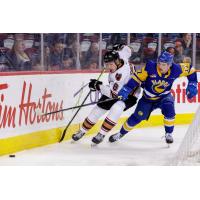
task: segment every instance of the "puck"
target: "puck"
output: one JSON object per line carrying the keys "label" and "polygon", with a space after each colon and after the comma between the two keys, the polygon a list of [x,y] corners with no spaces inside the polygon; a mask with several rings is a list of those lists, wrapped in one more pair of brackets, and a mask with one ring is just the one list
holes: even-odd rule
{"label": "puck", "polygon": [[16,156],[13,154],[8,156],[11,157],[12,157],[12,158]]}

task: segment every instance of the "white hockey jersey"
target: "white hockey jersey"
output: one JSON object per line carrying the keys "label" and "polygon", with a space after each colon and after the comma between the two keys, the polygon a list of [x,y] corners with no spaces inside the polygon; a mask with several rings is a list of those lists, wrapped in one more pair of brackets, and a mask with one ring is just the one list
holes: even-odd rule
{"label": "white hockey jersey", "polygon": [[131,57],[132,51],[130,47],[125,45],[124,47],[123,45],[123,48],[116,52],[120,53],[119,54],[120,58],[127,62],[128,62],[130,57]]}
{"label": "white hockey jersey", "polygon": [[100,90],[102,94],[110,98],[117,97],[117,95],[119,91],[129,80],[131,75],[131,71],[130,66],[128,62],[124,61],[124,65],[114,72],[113,73],[109,73],[108,79],[109,85],[100,85]]}
{"label": "white hockey jersey", "polygon": [[[133,65],[128,62],[130,57],[131,57],[131,51],[130,47],[126,46],[123,47],[123,48],[118,51],[120,58],[124,61],[124,65],[114,72],[113,73],[109,73],[108,79],[109,85],[101,85],[100,88],[101,93],[106,96],[110,98],[112,98],[117,97],[118,93],[124,85],[128,82],[131,77],[132,71],[134,67]],[[141,90],[139,87],[135,92],[134,96],[138,97],[141,91]]]}

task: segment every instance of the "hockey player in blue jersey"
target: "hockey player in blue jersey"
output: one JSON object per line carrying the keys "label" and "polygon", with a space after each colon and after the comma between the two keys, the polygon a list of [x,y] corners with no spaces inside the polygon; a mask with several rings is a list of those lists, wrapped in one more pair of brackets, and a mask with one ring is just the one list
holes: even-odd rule
{"label": "hockey player in blue jersey", "polygon": [[135,73],[126,85],[120,90],[118,94],[123,100],[127,99],[129,93],[137,86],[142,85],[143,89],[143,95],[141,99],[140,99],[134,112],[127,120],[123,125],[119,133],[110,136],[109,141],[114,142],[120,139],[130,131],[138,124],[143,120],[148,120],[149,117],[152,111],[158,108],[161,109],[162,114],[164,118],[165,137],[166,143],[173,143],[173,138],[172,134],[174,129],[175,111],[174,104],[174,99],[170,91],[173,83],[178,77],[186,76],[188,80],[188,85],[186,90],[187,96],[189,99],[193,97],[197,94],[197,76],[195,70],[189,63],[177,64],[173,63],[173,55],[168,52],[164,51],[159,57],[157,63],[152,61],[147,62],[144,67],[138,67],[135,69]]}

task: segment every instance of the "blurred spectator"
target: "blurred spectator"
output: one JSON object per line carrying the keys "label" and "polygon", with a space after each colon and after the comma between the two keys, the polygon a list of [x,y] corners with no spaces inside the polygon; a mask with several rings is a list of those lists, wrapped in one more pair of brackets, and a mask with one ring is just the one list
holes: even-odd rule
{"label": "blurred spectator", "polygon": [[35,70],[40,71],[44,70],[44,66],[41,66],[41,53],[40,34],[27,34],[26,36],[25,34],[24,40],[26,48],[25,51],[27,55],[28,55],[32,62],[32,70]]}
{"label": "blurred spectator", "polygon": [[162,38],[164,38],[169,40],[173,40],[174,41],[182,37],[182,34],[180,33],[162,33]]}
{"label": "blurred spectator", "polygon": [[85,68],[92,70],[98,69],[98,63],[96,62],[96,58],[95,60],[91,59],[90,61],[89,59],[87,66]]}
{"label": "blurred spectator", "polygon": [[198,33],[195,35],[197,36],[196,45],[196,65],[198,68],[199,70],[200,66],[200,34]]}
{"label": "blurred spectator", "polygon": [[177,63],[182,63],[180,62],[187,63],[191,63],[191,58],[187,56],[182,55],[181,57],[182,47],[179,42],[176,42],[176,49],[173,47],[169,47],[165,50],[167,51],[173,55],[174,55],[174,62]]}
{"label": "blurred spectator", "polygon": [[183,61],[183,63],[190,63],[191,65],[191,61],[192,62],[190,57],[184,56]]}
{"label": "blurred spectator", "polygon": [[76,66],[76,59],[77,51],[76,53],[77,50],[75,46],[78,45],[73,43],[75,45],[70,46],[72,47],[67,47],[64,51],[65,56],[66,56],[72,59],[75,66]]}
{"label": "blurred spectator", "polygon": [[[100,33],[80,33],[79,35],[76,33],[48,33],[44,34],[44,53],[41,52],[41,34],[21,33],[0,33],[0,71],[44,70],[59,70],[82,69],[99,69],[99,42],[101,42],[102,56],[108,48],[112,48],[115,43],[127,43],[128,33],[102,33],[102,41],[99,41],[100,37]],[[156,60],[158,52],[158,33],[130,33],[130,47],[132,47],[132,54],[130,58],[130,63],[139,64],[151,60]],[[174,55],[174,62],[179,63],[184,62],[191,63],[193,50],[193,35],[190,33],[163,33],[161,39],[162,39],[161,44],[162,48]],[[196,62],[196,66],[200,66],[200,34],[197,33]],[[41,60],[44,61],[44,66],[41,65]],[[40,59],[43,54],[44,58]]]}
{"label": "blurred spectator", "polygon": [[77,39],[77,34],[73,33],[68,33],[66,39],[66,44],[67,46],[71,46]]}
{"label": "blurred spectator", "polygon": [[170,48],[174,48],[175,46],[175,42],[172,40],[168,40],[164,39],[163,38],[162,43],[163,50],[166,50]]}
{"label": "blurred spectator", "polygon": [[175,44],[175,49],[174,62],[177,63],[182,63],[184,58],[183,51],[183,47],[181,42],[180,41],[176,41]]}
{"label": "blurred spectator", "polygon": [[64,46],[62,42],[60,41],[56,41],[54,44],[53,48],[50,54],[50,70],[61,70],[63,65],[64,50]]}
{"label": "blurred spectator", "polygon": [[135,64],[140,64],[142,61],[142,51],[143,47],[142,40],[143,39],[131,38],[132,40],[129,46],[131,47],[132,51],[131,57],[129,58],[130,62],[134,63]]}
{"label": "blurred spectator", "polygon": [[[80,49],[80,45],[76,41],[71,45],[71,49],[70,47],[64,49],[64,44],[60,41],[57,42],[56,41],[50,54],[49,56],[50,64],[50,70],[54,70],[71,69],[76,68],[76,66],[79,68],[81,68],[83,57],[79,50]],[[46,52],[46,62],[48,62],[48,52]],[[79,52],[79,61],[77,58],[77,52]]]}
{"label": "blurred spectator", "polygon": [[0,33],[0,47],[4,47],[4,41],[8,36],[8,34],[4,33]]}
{"label": "blurred spectator", "polygon": [[0,47],[0,72],[11,71],[12,71],[12,65],[9,60],[6,54],[7,49],[3,47]]}
{"label": "blurred spectator", "polygon": [[97,69],[99,61],[99,47],[98,43],[94,42],[92,42],[90,47],[86,54],[85,59],[85,67],[91,69]]}
{"label": "blurred spectator", "polygon": [[0,72],[4,72],[9,71],[9,67],[6,59],[4,58],[6,57],[0,56]]}
{"label": "blurred spectator", "polygon": [[50,66],[50,49],[47,45],[45,48],[44,46],[44,65],[47,70],[48,70],[48,69]]}
{"label": "blurred spectator", "polygon": [[[73,60],[73,64],[75,68],[77,67],[78,69],[82,67],[84,65],[85,57],[85,56],[81,50],[80,45],[76,40],[72,45],[71,48],[71,53],[72,57],[71,57]],[[77,58],[78,56],[78,60]]]}
{"label": "blurred spectator", "polygon": [[156,61],[157,59],[158,44],[158,40],[155,38],[150,37],[146,37],[145,39],[144,37],[143,44],[144,42],[143,55],[143,61],[144,63],[150,60]]}
{"label": "blurred spectator", "polygon": [[65,70],[69,70],[74,69],[74,65],[72,57],[71,59],[68,55],[65,55],[63,59],[63,69]]}
{"label": "blurred spectator", "polygon": [[169,47],[165,50],[168,52],[172,54],[173,55],[175,55],[175,48],[173,47]]}
{"label": "blurred spectator", "polygon": [[16,40],[24,40],[24,35],[26,34],[22,33],[18,33],[14,34],[15,41]]}
{"label": "blurred spectator", "polygon": [[61,42],[67,47],[71,48],[71,46],[77,39],[77,34],[73,33],[47,33],[49,34],[44,34],[44,40],[47,46],[49,46],[51,49],[54,45],[55,41],[59,41]]}
{"label": "blurred spectator", "polygon": [[31,60],[24,50],[25,50],[24,40],[18,38],[18,40],[15,40],[14,43],[12,50],[10,50],[7,54],[8,57],[12,64],[13,69],[15,69],[17,71],[24,71],[31,70],[31,65],[32,67]]}
{"label": "blurred spectator", "polygon": [[189,33],[184,33],[183,36],[182,44],[183,48],[183,55],[187,56],[191,58],[192,56],[192,35]]}

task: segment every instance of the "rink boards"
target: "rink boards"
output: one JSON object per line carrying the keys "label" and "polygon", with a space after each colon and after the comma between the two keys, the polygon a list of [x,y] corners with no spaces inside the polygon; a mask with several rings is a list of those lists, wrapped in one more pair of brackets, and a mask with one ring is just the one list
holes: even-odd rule
{"label": "rink boards", "polygon": [[[14,152],[58,142],[62,133],[63,128],[65,127],[72,117],[76,110],[67,111],[45,116],[40,115],[44,113],[55,111],[73,106],[80,105],[83,100],[89,91],[87,87],[74,97],[75,93],[92,78],[98,77],[99,72],[90,73],[86,72],[66,73],[55,72],[55,74],[49,73],[44,73],[20,74],[16,75],[2,74],[0,84],[0,155],[8,154]],[[188,100],[185,95],[187,84],[187,78],[180,78],[174,83],[172,93],[175,97],[176,117],[176,124],[186,124],[190,123],[200,101],[200,83],[199,86],[199,92],[197,96],[191,100]],[[71,134],[77,131],[79,127],[92,108],[92,106],[82,108],[70,127],[65,138],[66,140],[71,138]],[[162,125],[163,119],[158,109],[152,113],[151,118],[146,122],[140,124],[137,128],[156,126]],[[124,120],[134,111],[135,107],[133,107],[123,114],[115,130],[119,129]],[[100,94],[93,92],[85,103],[89,103],[98,100]],[[87,134],[91,134],[97,132],[103,118],[98,121],[100,122]],[[101,79],[106,85],[107,82],[107,74],[105,73]]]}

